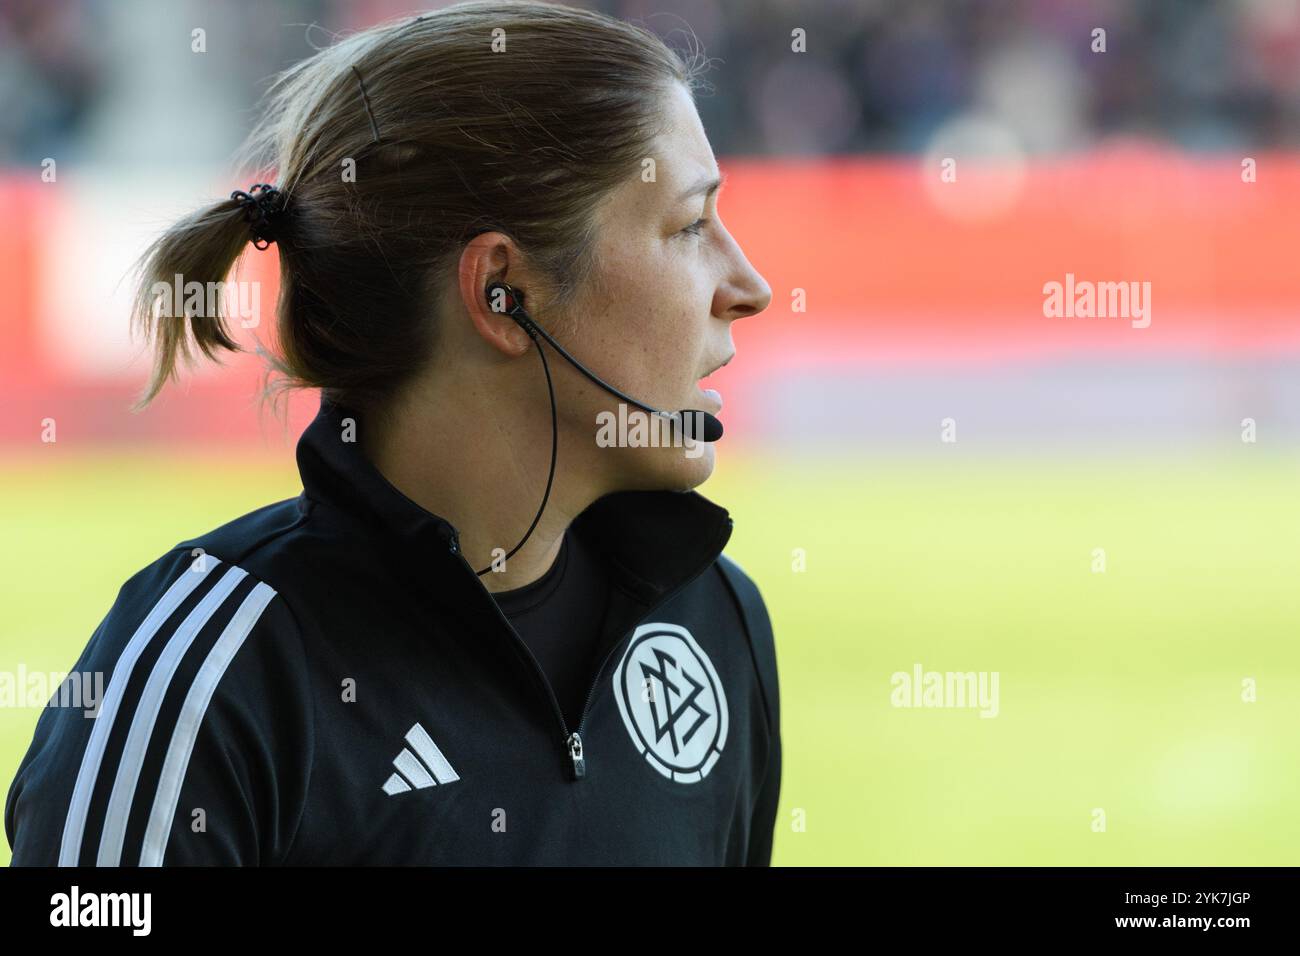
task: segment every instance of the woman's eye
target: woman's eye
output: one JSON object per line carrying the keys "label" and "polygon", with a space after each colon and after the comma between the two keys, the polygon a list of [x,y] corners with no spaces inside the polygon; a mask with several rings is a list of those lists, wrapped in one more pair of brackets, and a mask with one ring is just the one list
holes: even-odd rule
{"label": "woman's eye", "polygon": [[682,231],[689,234],[697,236],[701,234],[702,227],[710,221],[708,218],[700,218],[690,225],[684,228]]}

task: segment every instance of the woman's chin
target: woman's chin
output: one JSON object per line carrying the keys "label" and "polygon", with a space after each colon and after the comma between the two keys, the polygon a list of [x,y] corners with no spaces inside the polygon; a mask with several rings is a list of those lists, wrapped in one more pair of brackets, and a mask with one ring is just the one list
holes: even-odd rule
{"label": "woman's chin", "polygon": [[693,489],[707,480],[715,467],[715,450],[711,443],[693,442],[688,445],[656,449],[655,468],[661,473],[659,487],[683,491]]}
{"label": "woman's chin", "polygon": [[626,477],[622,484],[626,487],[641,490],[664,490],[685,491],[692,490],[710,477],[715,465],[715,450],[710,443],[700,442],[686,445],[651,448],[625,449],[629,456],[622,470]]}

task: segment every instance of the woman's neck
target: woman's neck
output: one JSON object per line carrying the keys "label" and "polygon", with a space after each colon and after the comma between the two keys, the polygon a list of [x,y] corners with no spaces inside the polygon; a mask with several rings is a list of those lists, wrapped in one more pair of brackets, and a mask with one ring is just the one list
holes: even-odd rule
{"label": "woman's neck", "polygon": [[[360,426],[359,440],[369,460],[391,484],[418,505],[450,522],[457,530],[462,553],[476,572],[513,550],[528,529],[542,500],[550,465],[551,431],[549,406],[533,421],[506,421],[500,414],[479,416],[469,409],[454,409],[428,396],[395,401],[385,413]],[[576,515],[604,493],[563,465],[577,456],[565,454],[565,436],[561,434],[554,481],[543,513],[524,545],[504,562],[504,570],[493,570],[480,577],[490,593],[522,587],[540,578],[556,561],[565,530]],[[465,422],[484,422],[478,429]]]}

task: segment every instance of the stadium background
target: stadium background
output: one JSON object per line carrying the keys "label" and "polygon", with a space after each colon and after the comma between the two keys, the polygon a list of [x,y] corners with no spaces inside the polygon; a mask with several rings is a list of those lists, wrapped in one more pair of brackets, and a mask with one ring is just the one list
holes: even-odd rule
{"label": "stadium background", "polygon": [[[1294,800],[1300,792],[1300,554],[1300,273],[1295,263],[1300,205],[1300,4],[1287,0],[1240,2],[750,2],[649,0],[589,5],[643,22],[680,45],[688,26],[715,62],[700,112],[728,181],[720,212],[775,294],[770,310],[735,326],[738,359],[713,378],[727,399],[717,473],[700,491],[732,510],[737,527],[729,550],[760,584],[774,620],[782,684],[785,762],[775,864],[1295,864]],[[67,670],[129,576],[179,541],[300,489],[291,449],[317,398],[295,397],[284,425],[256,410],[257,358],[198,368],[140,416],[126,410],[148,368],[126,325],[130,265],[146,241],[175,215],[239,187],[228,164],[268,77],[340,32],[412,11],[395,2],[6,2],[0,12],[0,527],[0,672]],[[891,707],[890,676],[923,669],[1000,673],[999,713]],[[1152,321],[1043,317],[1044,282],[1150,281]],[[0,707],[0,779],[6,787],[30,739],[38,708]],[[274,253],[249,252],[240,277],[264,280],[262,336],[270,330]],[[957,158],[957,182],[941,182],[942,158]],[[792,29],[807,31],[807,53],[791,53]],[[206,29],[206,53],[190,52],[193,28]],[[1090,49],[1096,27],[1106,29],[1106,53]],[[44,159],[56,159],[57,181],[41,181]],[[41,441],[44,419],[57,422],[57,442]],[[957,442],[940,441],[945,418],[955,420]],[[1245,418],[1256,421],[1257,441],[1241,440]],[[1258,700],[1242,701],[1243,680],[1255,681]]]}

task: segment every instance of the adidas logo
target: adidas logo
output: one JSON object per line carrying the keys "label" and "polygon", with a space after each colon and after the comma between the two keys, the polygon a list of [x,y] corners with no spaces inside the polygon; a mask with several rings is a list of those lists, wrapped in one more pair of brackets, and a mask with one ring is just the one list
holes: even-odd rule
{"label": "adidas logo", "polygon": [[388,778],[382,789],[389,796],[415,789],[423,789],[439,784],[446,784],[460,779],[443,754],[422,726],[417,721],[404,736],[409,748],[404,748],[394,760],[393,764],[397,771]]}

